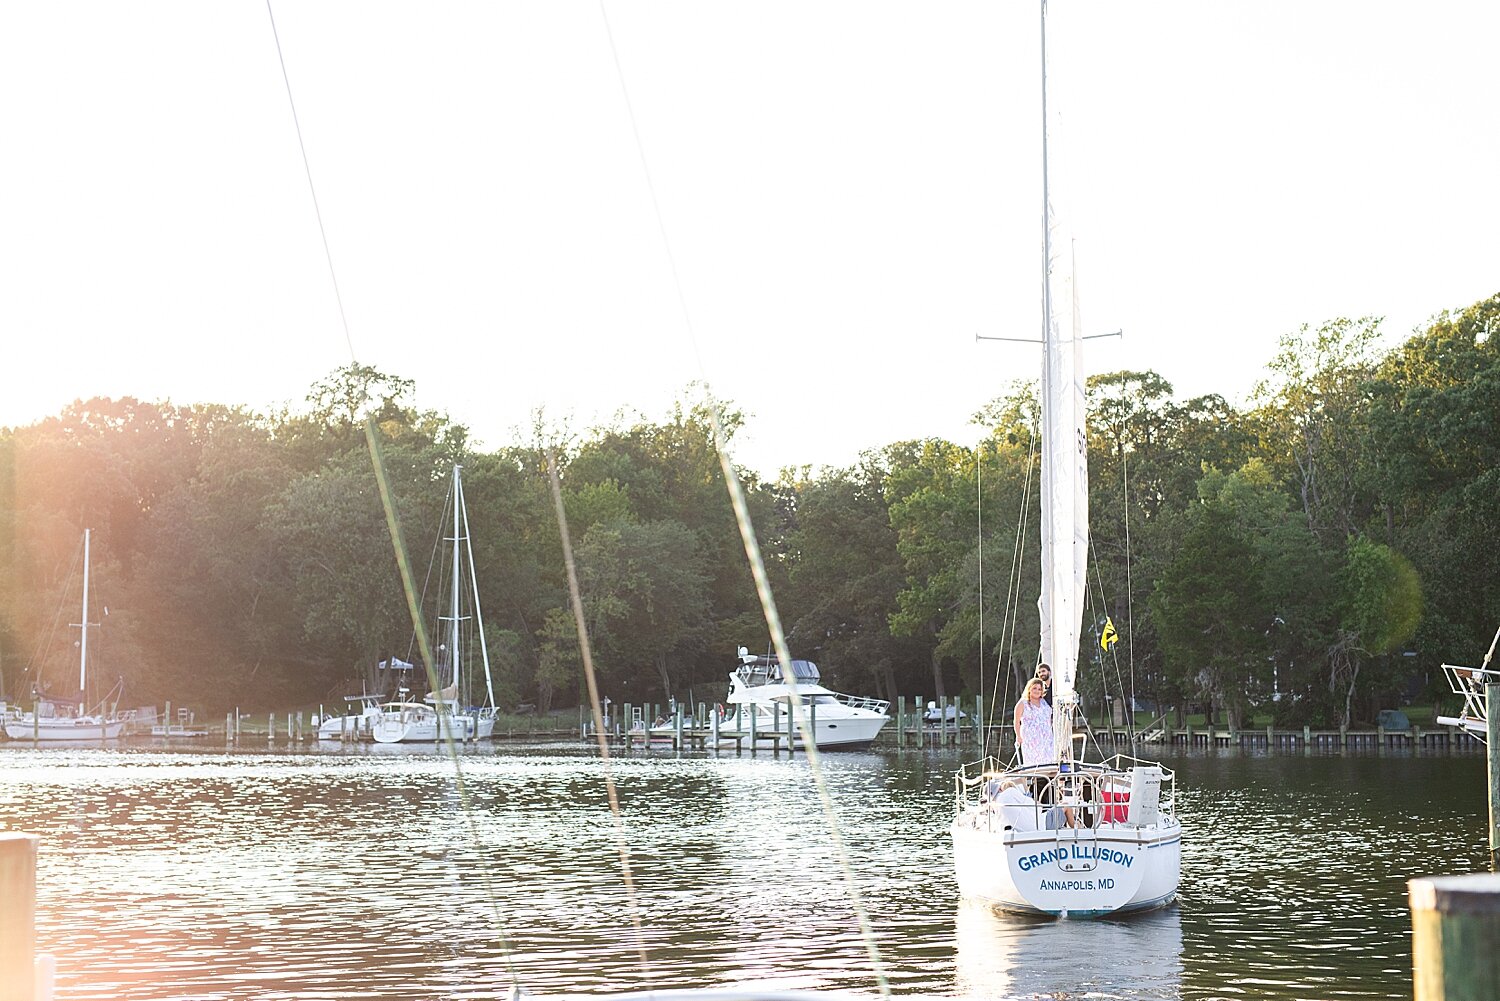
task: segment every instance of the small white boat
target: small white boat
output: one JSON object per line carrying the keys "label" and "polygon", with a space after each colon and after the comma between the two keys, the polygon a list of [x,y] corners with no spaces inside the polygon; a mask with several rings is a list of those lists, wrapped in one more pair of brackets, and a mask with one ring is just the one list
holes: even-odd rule
{"label": "small white boat", "polygon": [[[812,730],[817,750],[868,748],[889,720],[887,700],[841,694],[822,687],[820,669],[810,660],[791,660],[792,682],[785,679],[780,662],[775,657],[750,655],[744,646],[739,648],[739,663],[729,676],[730,687],[718,725],[720,746],[730,746],[753,735],[759,740],[777,733],[795,732],[793,748],[804,747],[801,729],[794,724],[792,696],[793,682],[802,706],[802,714]],[[672,723],[651,728],[652,739],[673,733]]]}
{"label": "small white boat", "polygon": [[32,711],[6,715],[4,727],[7,737],[17,740],[33,740],[43,742],[72,742],[110,740],[120,737],[127,722],[112,712],[100,711],[86,712],[87,671],[90,628],[99,626],[89,620],[90,530],[85,529],[83,539],[83,584],[81,623],[72,625],[80,630],[79,651],[79,698],[75,700],[44,696],[38,697]]}

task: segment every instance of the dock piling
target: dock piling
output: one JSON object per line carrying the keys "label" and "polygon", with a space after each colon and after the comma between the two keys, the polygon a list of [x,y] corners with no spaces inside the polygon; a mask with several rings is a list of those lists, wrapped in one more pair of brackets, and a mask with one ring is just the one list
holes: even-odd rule
{"label": "dock piling", "polygon": [[0,836],[0,969],[6,972],[0,979],[0,1001],[33,1001],[36,995],[35,966],[35,878],[38,835],[4,831]]}
{"label": "dock piling", "polygon": [[1500,873],[1478,873],[1465,875],[1412,879],[1408,885],[1412,924],[1414,1001],[1467,1001],[1471,999],[1500,997],[1500,916]]}
{"label": "dock piling", "polygon": [[[1500,871],[1500,714],[1487,713],[1487,765],[1489,792],[1489,818],[1490,834],[1489,839],[1491,871]],[[1495,698],[1495,702],[1486,702],[1491,706],[1500,706],[1500,684],[1490,683],[1485,686],[1486,699]]]}

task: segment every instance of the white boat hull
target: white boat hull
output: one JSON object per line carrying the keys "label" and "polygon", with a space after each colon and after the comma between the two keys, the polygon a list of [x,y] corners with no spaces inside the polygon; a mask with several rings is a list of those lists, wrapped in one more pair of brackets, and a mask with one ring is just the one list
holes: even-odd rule
{"label": "white boat hull", "polygon": [[7,736],[14,740],[35,740],[45,742],[69,742],[111,740],[119,738],[125,726],[125,720],[110,720],[97,717],[45,717],[34,723],[30,717],[22,717],[6,721],[5,728]]}
{"label": "white boat hull", "polygon": [[[813,725],[814,741],[818,750],[842,749],[856,749],[870,746],[890,717],[872,714],[868,716],[853,716],[830,719],[818,718]],[[720,746],[735,746],[737,741],[746,740],[751,736],[748,726],[734,725],[727,727],[720,725]],[[759,719],[757,723],[756,736],[762,740],[769,740],[773,733],[769,719]],[[799,729],[794,739],[794,748],[805,748],[805,743]],[[782,722],[784,736],[786,721],[784,716]]]}
{"label": "white boat hull", "polygon": [[404,713],[387,713],[372,722],[369,733],[376,743],[436,743],[450,741],[461,742],[474,739],[476,734],[475,719],[468,716],[443,714],[438,716]]}
{"label": "white boat hull", "polygon": [[960,894],[1006,910],[1064,917],[1094,917],[1160,907],[1174,901],[1180,880],[1181,827],[1168,817],[1150,828],[1103,823],[1096,828],[1020,831],[1003,827],[1000,815],[980,808],[959,814],[952,827],[955,872]]}

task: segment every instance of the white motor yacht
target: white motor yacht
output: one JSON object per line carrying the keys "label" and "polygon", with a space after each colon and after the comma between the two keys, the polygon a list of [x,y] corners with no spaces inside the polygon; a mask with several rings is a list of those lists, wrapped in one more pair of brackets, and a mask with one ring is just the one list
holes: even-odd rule
{"label": "white motor yacht", "polygon": [[721,743],[750,738],[753,732],[757,739],[779,732],[797,731],[793,746],[800,749],[804,744],[800,729],[793,724],[792,695],[793,682],[817,749],[860,749],[870,745],[888,721],[889,701],[841,694],[822,687],[819,667],[810,660],[791,660],[793,677],[789,683],[776,657],[751,655],[741,646],[738,665],[729,675],[730,686],[718,729]]}

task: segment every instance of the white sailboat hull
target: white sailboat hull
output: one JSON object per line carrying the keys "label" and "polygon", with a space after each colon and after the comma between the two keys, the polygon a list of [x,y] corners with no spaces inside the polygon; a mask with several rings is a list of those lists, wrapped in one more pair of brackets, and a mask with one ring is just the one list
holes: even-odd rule
{"label": "white sailboat hull", "polygon": [[1180,879],[1181,828],[1172,819],[1151,827],[1104,824],[1097,828],[1021,831],[1003,827],[999,815],[979,808],[957,815],[952,828],[956,880],[961,894],[1006,910],[1063,917],[1093,917],[1143,910],[1166,905],[1175,899]]}
{"label": "white sailboat hull", "polygon": [[119,738],[125,726],[125,720],[114,720],[88,716],[82,717],[46,717],[34,722],[28,715],[6,721],[5,730],[8,737],[15,740],[34,740],[48,742],[112,740]]}
{"label": "white sailboat hull", "polygon": [[448,713],[437,714],[423,707],[401,711],[389,711],[374,719],[370,726],[370,735],[376,743],[436,743],[450,741],[461,742],[475,739],[477,730],[475,717]]}

